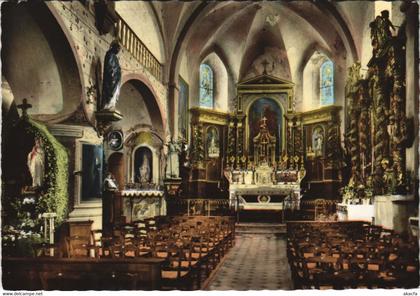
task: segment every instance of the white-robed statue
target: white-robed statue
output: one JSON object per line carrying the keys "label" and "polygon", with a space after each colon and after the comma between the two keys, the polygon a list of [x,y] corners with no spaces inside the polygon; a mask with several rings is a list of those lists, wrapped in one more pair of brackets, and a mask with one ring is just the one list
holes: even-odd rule
{"label": "white-robed statue", "polygon": [[45,171],[45,153],[42,146],[42,142],[40,139],[36,138],[35,140],[35,144],[32,149],[30,153],[28,154],[27,163],[32,179],[32,187],[41,187],[43,184],[44,175]]}
{"label": "white-robed statue", "polygon": [[166,164],[166,168],[165,177],[168,178],[179,178],[179,156],[178,154],[180,150],[179,149],[179,145],[172,139],[167,143],[168,149],[168,155]]}
{"label": "white-robed statue", "polygon": [[113,176],[112,173],[108,172],[105,179],[104,180],[103,186],[104,186],[103,190],[106,191],[116,191],[118,188],[116,181]]}
{"label": "white-robed statue", "polygon": [[150,168],[149,159],[144,153],[143,155],[143,159],[142,164],[139,169],[139,179],[140,183],[149,183],[150,179]]}

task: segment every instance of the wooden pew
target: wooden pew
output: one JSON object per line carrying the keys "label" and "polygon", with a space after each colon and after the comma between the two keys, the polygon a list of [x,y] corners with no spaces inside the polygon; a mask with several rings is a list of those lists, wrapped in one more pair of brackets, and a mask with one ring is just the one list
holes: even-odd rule
{"label": "wooden pew", "polygon": [[5,289],[12,290],[108,290],[113,289],[136,290],[158,290],[161,286],[161,267],[164,260],[155,258],[123,259],[103,259],[79,258],[2,258],[3,278],[3,285]]}

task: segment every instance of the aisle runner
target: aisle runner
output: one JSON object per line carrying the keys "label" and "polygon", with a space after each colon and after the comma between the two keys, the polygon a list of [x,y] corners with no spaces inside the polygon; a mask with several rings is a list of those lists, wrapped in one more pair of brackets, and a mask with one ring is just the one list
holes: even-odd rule
{"label": "aisle runner", "polygon": [[289,266],[287,261],[286,246],[286,237],[276,237],[275,235],[255,234],[250,235],[245,235],[237,236],[236,240],[236,244],[229,252],[228,256],[209,285],[208,290],[291,290],[293,287]]}

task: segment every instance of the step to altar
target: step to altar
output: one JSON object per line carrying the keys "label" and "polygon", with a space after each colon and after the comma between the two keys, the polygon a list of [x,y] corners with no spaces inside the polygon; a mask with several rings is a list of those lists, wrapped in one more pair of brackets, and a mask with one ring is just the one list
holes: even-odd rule
{"label": "step to altar", "polygon": [[236,235],[251,234],[285,234],[286,232],[286,224],[276,223],[250,223],[238,222],[240,223],[236,223],[235,229]]}

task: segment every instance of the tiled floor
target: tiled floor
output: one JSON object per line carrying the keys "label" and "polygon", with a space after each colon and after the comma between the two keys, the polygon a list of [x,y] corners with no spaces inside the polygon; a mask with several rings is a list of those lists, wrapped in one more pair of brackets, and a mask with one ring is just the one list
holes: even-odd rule
{"label": "tiled floor", "polygon": [[236,244],[229,252],[225,260],[208,286],[208,290],[289,290],[293,289],[292,281],[286,253],[286,237],[273,234],[243,234],[236,237]]}

